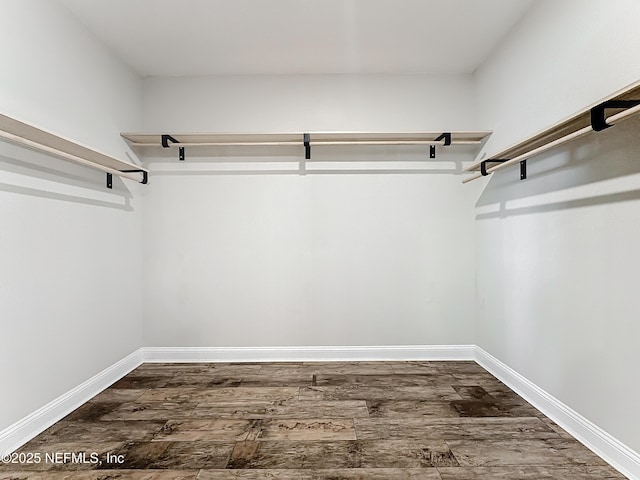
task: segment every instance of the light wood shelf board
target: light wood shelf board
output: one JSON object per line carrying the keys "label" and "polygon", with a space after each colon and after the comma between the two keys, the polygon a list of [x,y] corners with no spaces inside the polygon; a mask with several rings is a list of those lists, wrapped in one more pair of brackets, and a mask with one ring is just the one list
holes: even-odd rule
{"label": "light wood shelf board", "polygon": [[[609,100],[640,100],[640,81],[639,81],[608,96],[551,126],[501,151],[477,161],[465,168],[467,172],[480,171],[482,162],[490,162],[495,159],[513,159],[551,143],[555,142],[584,128],[591,126],[591,109]],[[624,112],[624,109],[607,109],[606,115],[610,118],[614,118],[619,113]],[[495,171],[495,169],[488,168],[487,172]]]}
{"label": "light wood shelf board", "polygon": [[[298,133],[169,133],[178,143],[168,142],[169,147],[215,146],[302,146],[304,133],[310,133],[310,142],[311,146],[335,145],[441,145],[445,142],[436,140],[444,132],[302,132]],[[162,148],[161,139],[162,133],[121,133],[133,148]],[[452,144],[471,145],[479,144],[492,132],[486,131],[464,131],[462,132],[452,132]]]}
{"label": "light wood shelf board", "polygon": [[135,164],[123,161],[94,150],[82,144],[4,114],[0,114],[0,138],[15,144],[51,155],[116,175],[138,181],[142,180],[142,173],[134,173],[122,172],[126,170],[139,170],[149,173],[147,170]]}

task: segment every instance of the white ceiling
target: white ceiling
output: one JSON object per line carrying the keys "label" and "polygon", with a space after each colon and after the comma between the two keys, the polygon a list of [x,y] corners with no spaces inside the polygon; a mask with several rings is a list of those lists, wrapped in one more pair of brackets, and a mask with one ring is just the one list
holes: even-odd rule
{"label": "white ceiling", "polygon": [[103,42],[141,75],[281,74],[312,73],[471,73],[481,64],[532,4],[535,0],[60,0]]}

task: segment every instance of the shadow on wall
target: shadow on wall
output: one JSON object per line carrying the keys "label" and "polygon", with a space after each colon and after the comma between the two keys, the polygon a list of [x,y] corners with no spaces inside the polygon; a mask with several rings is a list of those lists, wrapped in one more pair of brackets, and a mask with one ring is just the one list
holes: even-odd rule
{"label": "shadow on wall", "polygon": [[640,118],[636,118],[598,133],[593,133],[528,161],[528,179],[519,181],[519,170],[517,166],[504,169],[493,175],[476,204],[476,208],[492,211],[478,213],[475,218],[478,220],[530,214],[636,200],[640,199],[640,177],[624,179],[640,173]]}
{"label": "shadow on wall", "polygon": [[[8,173],[8,180],[0,181],[0,191],[35,197],[115,209],[126,211],[134,211],[131,203],[132,195],[121,178],[113,176],[113,189],[106,189],[106,174],[83,167],[79,167],[60,160],[32,152],[21,152],[16,150],[3,148],[0,154],[0,171]],[[84,175],[77,174],[80,170]]]}

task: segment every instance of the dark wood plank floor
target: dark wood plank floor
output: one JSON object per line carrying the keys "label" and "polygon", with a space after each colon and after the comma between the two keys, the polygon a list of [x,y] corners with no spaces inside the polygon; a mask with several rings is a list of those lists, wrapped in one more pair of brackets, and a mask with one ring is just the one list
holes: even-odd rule
{"label": "dark wood plank floor", "polygon": [[383,480],[394,479],[421,480],[529,479],[596,480],[625,478],[474,362],[362,362],[354,363],[186,364],[144,364],[16,452],[31,456],[32,463],[0,463],[0,479],[131,480],[190,480],[271,479],[294,480]]}

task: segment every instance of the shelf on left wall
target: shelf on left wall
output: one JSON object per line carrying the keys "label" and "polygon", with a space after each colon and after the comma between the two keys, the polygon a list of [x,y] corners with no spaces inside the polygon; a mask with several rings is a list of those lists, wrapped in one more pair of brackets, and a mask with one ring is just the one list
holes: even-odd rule
{"label": "shelf on left wall", "polygon": [[40,152],[105,172],[107,176],[107,187],[111,189],[113,175],[147,184],[149,171],[135,164],[123,161],[99,152],[81,144],[4,114],[0,114],[0,139]]}

